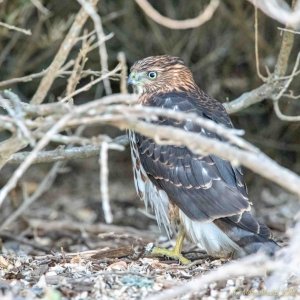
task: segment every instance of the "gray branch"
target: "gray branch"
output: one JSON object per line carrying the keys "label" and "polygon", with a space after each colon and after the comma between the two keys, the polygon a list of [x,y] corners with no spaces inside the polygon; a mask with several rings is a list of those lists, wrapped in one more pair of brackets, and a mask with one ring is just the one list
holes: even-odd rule
{"label": "gray branch", "polygon": [[[99,156],[99,152],[101,148],[101,145],[85,145],[87,146],[74,147],[67,149],[60,148],[55,150],[45,151],[40,152],[35,158],[34,163],[50,163],[58,161],[84,159],[91,157]],[[23,151],[25,152],[16,153],[12,155],[8,162],[8,163],[13,164],[19,164],[23,162],[27,158],[31,151]],[[123,135],[113,139],[111,143],[119,145],[124,146],[128,145],[128,140],[127,135]]]}

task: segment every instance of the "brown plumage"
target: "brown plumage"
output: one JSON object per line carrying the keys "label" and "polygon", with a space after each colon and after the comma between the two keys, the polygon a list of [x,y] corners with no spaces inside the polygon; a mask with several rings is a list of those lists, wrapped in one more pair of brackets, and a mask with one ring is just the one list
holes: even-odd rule
{"label": "brown plumage", "polygon": [[[187,234],[194,242],[213,256],[242,256],[262,249],[271,254],[279,247],[271,238],[271,234],[268,228],[260,223],[252,216],[248,195],[241,168],[233,166],[230,162],[213,155],[202,156],[192,153],[187,147],[156,144],[152,139],[130,131],[132,157],[136,189],[142,199],[154,209],[159,224],[163,225],[170,234],[174,219],[178,219],[184,227]],[[139,94],[139,102],[144,105],[171,109],[175,111],[192,112],[228,127],[232,127],[232,123],[222,104],[204,93],[196,84],[190,71],[179,58],[164,55],[149,57],[136,62],[132,67],[129,81],[133,86],[135,92]],[[188,120],[181,122],[161,117],[155,122],[161,125],[172,126],[220,140],[224,138]]]}

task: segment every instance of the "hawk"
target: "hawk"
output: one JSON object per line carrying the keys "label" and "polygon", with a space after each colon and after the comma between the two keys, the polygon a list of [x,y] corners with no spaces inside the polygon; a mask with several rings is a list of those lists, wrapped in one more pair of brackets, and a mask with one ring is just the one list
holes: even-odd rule
{"label": "hawk", "polygon": [[[179,224],[179,232],[174,250],[170,250],[154,247],[152,254],[163,255],[177,259],[183,263],[188,263],[187,259],[181,255],[182,244],[186,236],[210,255],[216,257],[241,257],[262,250],[272,255],[279,246],[272,240],[270,231],[267,226],[258,222],[252,214],[246,186],[244,182],[242,169],[215,155],[203,155],[195,154],[185,146],[157,144],[154,140],[133,131],[129,131],[135,186],[138,194],[145,202],[146,206],[151,206],[155,214],[158,224],[165,227],[166,231],[171,234],[175,224]],[[230,128],[234,127],[223,105],[203,92],[195,83],[192,73],[180,58],[164,55],[162,56],[153,56],[137,61],[131,68],[128,83],[133,85],[134,92],[139,95],[139,101],[141,105],[168,109],[180,112],[191,112]],[[219,140],[225,140],[221,136],[198,125],[188,119],[180,122],[166,117],[160,117],[152,123],[171,126]]]}

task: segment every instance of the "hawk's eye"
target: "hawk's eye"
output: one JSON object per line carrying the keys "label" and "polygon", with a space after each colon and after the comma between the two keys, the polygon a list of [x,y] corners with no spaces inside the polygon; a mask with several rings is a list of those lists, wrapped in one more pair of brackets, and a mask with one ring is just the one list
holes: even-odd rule
{"label": "hawk's eye", "polygon": [[155,79],[157,76],[157,72],[153,71],[149,71],[151,72],[147,72],[149,73],[147,74],[150,79]]}

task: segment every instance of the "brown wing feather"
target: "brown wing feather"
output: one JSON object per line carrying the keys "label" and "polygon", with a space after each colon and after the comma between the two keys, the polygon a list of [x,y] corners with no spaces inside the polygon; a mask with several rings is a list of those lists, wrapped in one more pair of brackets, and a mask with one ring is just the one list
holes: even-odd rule
{"label": "brown wing feather", "polygon": [[[152,182],[166,192],[171,200],[188,216],[193,219],[204,221],[238,214],[249,209],[249,205],[246,188],[243,182],[242,173],[238,168],[234,168],[229,162],[221,159],[213,155],[205,156],[194,155],[187,147],[179,146],[158,145],[152,139],[136,134],[138,148],[141,162],[147,174]],[[221,104],[214,100],[215,108],[210,100],[208,106],[204,105],[193,95],[183,92],[174,92],[172,93],[158,94],[149,99],[147,104],[151,106],[163,107],[180,111],[194,112],[204,117],[212,119],[227,126],[232,126],[230,120]],[[213,138],[222,139],[214,133],[203,129],[198,125],[188,120],[180,123],[173,120],[161,118],[158,122],[164,125],[169,125],[182,128],[188,131],[197,132]]]}

